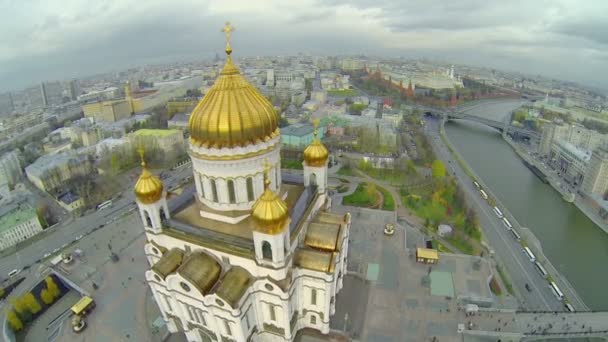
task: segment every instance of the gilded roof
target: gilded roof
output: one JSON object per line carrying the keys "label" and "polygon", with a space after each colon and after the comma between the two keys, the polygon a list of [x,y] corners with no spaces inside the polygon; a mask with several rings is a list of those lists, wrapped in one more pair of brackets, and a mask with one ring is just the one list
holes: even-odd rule
{"label": "gilded roof", "polygon": [[192,252],[185,260],[182,265],[178,268],[177,272],[183,277],[195,285],[200,292],[204,295],[208,294],[211,289],[219,278],[221,271],[221,266],[210,256],[202,252]]}
{"label": "gilded roof", "polygon": [[232,50],[228,43],[226,50],[227,56],[225,64],[214,84],[194,109],[189,120],[190,142],[195,145],[208,148],[241,147],[262,142],[276,137],[280,134],[278,126],[278,117],[272,104],[253,86],[241,75],[239,69],[233,64],[230,54]]}
{"label": "gilded roof", "polygon": [[270,183],[268,175],[268,166],[264,177],[265,189],[263,193],[254,204],[252,208],[252,218],[255,223],[255,229],[263,233],[274,235],[282,232],[283,228],[289,217],[289,211],[286,202],[269,188]]}
{"label": "gilded roof", "polygon": [[327,212],[320,211],[315,218],[314,222],[324,223],[341,224],[346,223],[345,216],[346,215],[343,215]]}
{"label": "gilded roof", "polygon": [[326,272],[328,273],[333,272],[334,268],[334,264],[335,252],[329,252],[321,251],[305,248],[297,248],[294,257],[294,265],[299,267],[316,271]]}
{"label": "gilded roof", "polygon": [[141,203],[148,204],[153,203],[157,201],[162,197],[163,189],[163,184],[161,180],[150,172],[149,171],[146,166],[146,163],[142,161],[142,172],[139,178],[134,187],[134,192],[137,198]]}
{"label": "gilded roof", "polygon": [[173,248],[162,256],[153,266],[152,269],[164,279],[166,278],[166,276],[174,272],[182,263],[184,254],[183,251],[178,248]]}
{"label": "gilded roof", "polygon": [[239,301],[251,283],[252,279],[250,273],[242,267],[234,266],[223,276],[215,292],[218,296],[227,302],[233,307],[236,307]]}
{"label": "gilded roof", "polygon": [[305,238],[305,244],[312,248],[325,250],[330,251],[334,251],[338,249],[339,236],[340,230],[340,226],[335,224],[314,223],[310,223],[307,230]]}
{"label": "gilded roof", "polygon": [[307,165],[316,167],[325,166],[328,159],[329,153],[328,149],[321,143],[317,136],[318,134],[316,125],[315,124],[314,134],[314,138],[311,144],[307,146],[303,153],[304,160]]}
{"label": "gilded roof", "polygon": [[417,248],[417,252],[416,253],[417,257],[428,259],[432,259],[437,260],[439,259],[438,251],[434,249],[421,248]]}

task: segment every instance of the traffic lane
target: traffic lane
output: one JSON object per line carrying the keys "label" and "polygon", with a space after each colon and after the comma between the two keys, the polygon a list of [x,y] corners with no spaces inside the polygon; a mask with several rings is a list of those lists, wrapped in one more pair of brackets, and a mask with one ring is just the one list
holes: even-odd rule
{"label": "traffic lane", "polygon": [[[517,255],[517,258],[526,270],[527,276],[522,280],[526,281],[541,294],[544,302],[552,308],[558,310],[563,310],[562,303],[555,298],[546,280],[537,272],[533,263],[528,259],[519,243],[514,239],[512,235],[503,225],[501,221],[495,215],[490,206],[477,195],[478,190],[472,185],[467,176],[457,163],[456,166],[456,172],[462,183],[466,185],[473,194],[474,199],[490,219],[491,225],[500,240],[492,239],[492,246],[496,248],[501,245],[494,242],[502,240],[504,246],[510,249],[510,254]],[[522,290],[522,282],[513,284],[518,287],[525,298],[533,303],[538,297],[528,292],[524,285]],[[505,258],[502,262],[509,262],[513,267],[512,258]],[[517,276],[517,274],[510,273],[512,278]],[[443,155],[448,153],[444,148]]]}
{"label": "traffic lane", "polygon": [[[517,286],[521,296],[529,303],[538,303],[538,296],[528,292],[522,284],[529,283],[533,289],[540,293],[540,301],[541,307],[551,308],[556,306],[556,300],[550,292],[544,279],[537,279],[541,276],[535,270],[533,265],[523,253],[523,248],[520,253],[521,246],[512,238],[507,230],[502,228],[502,222],[497,223],[498,219],[488,204],[484,200],[481,204],[481,199],[477,194],[477,189],[472,186],[467,176],[458,164],[454,160],[449,152],[442,145],[438,146],[432,141],[432,146],[439,151],[443,160],[447,160],[449,164],[453,164],[452,168],[454,173],[460,181],[469,191],[469,196],[477,205],[478,209],[484,213],[486,219],[485,226],[493,228],[490,230],[486,229],[483,231],[495,233],[494,238],[490,239],[492,246],[496,249],[500,246],[505,247],[505,251],[501,249],[499,256],[504,260],[509,260],[510,266],[509,268],[511,277],[516,281],[513,285]],[[512,272],[517,269],[521,269],[523,273]],[[434,135],[436,130],[431,130]],[[518,246],[513,247],[514,243]]]}
{"label": "traffic lane", "polygon": [[[498,249],[504,246],[506,250],[501,250],[499,255],[504,261],[510,264],[509,268],[511,276],[515,280],[514,285],[517,286],[521,296],[531,303],[537,302],[537,296],[530,294],[525,288],[525,283],[531,284],[531,287],[536,290],[541,294],[541,302],[544,307],[555,307],[551,303],[555,301],[551,295],[542,291],[543,285],[547,282],[543,279],[541,285],[536,284],[542,279],[534,279],[541,277],[534,269],[533,265],[523,253],[521,246],[516,242],[497,217],[489,205],[478,196],[478,190],[468,181],[462,169],[457,164],[454,168],[456,175],[469,193],[469,200],[472,200],[484,215],[479,218],[483,221],[483,227],[492,229],[483,229],[486,234],[494,234],[494,236],[488,236],[494,248]],[[441,148],[442,156],[447,157],[447,151]],[[524,273],[512,272],[518,269],[522,270]]]}

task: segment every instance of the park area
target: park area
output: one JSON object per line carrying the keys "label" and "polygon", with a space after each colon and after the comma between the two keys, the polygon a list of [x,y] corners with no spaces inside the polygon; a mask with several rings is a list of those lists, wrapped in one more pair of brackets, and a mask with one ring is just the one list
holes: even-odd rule
{"label": "park area", "polygon": [[436,233],[439,224],[448,224],[455,229],[451,235],[443,238],[450,244],[466,254],[478,254],[480,250],[481,233],[478,227],[478,220],[475,212],[466,206],[464,194],[454,179],[447,175],[445,167],[441,161],[437,160],[432,164],[432,182],[429,186],[412,189],[402,188],[400,192],[402,203],[410,209],[417,216],[424,220],[424,226],[431,232]]}
{"label": "park area", "polygon": [[394,199],[390,193],[390,192],[383,188],[378,186],[374,183],[360,183],[353,193],[343,198],[343,204],[348,205],[381,210],[394,211],[395,209],[395,204]]}

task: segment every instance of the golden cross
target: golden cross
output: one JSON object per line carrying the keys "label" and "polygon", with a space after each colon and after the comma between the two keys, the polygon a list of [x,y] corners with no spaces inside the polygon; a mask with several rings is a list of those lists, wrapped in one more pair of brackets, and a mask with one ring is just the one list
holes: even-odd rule
{"label": "golden cross", "polygon": [[228,21],[227,21],[221,31],[225,33],[227,43],[231,42],[230,41],[231,35],[235,30],[235,27],[231,25],[232,24]]}
{"label": "golden cross", "polygon": [[144,155],[145,151],[144,150],[141,146],[137,148],[137,153],[140,155],[141,163],[142,166],[145,166],[145,162]]}
{"label": "golden cross", "polygon": [[268,160],[269,159],[265,159],[263,163],[264,169],[264,182],[265,186],[271,185],[270,184],[270,170],[272,166]]}
{"label": "golden cross", "polygon": [[318,128],[320,124],[320,120],[317,118],[316,118],[312,120],[313,128],[314,128],[313,133],[313,134],[316,139],[318,132]]}

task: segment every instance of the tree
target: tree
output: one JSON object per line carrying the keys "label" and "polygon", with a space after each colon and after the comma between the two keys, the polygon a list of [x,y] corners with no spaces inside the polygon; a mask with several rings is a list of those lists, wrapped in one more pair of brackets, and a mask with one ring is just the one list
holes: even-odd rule
{"label": "tree", "polygon": [[23,296],[23,301],[29,311],[33,314],[35,314],[41,311],[41,305],[31,292],[29,292],[24,295]]}
{"label": "tree", "polygon": [[465,226],[468,228],[476,229],[478,225],[478,219],[476,213],[472,209],[468,209],[466,212],[465,221]]}
{"label": "tree", "polygon": [[7,320],[11,328],[14,332],[21,331],[19,330],[23,329],[23,324],[21,320],[14,310],[9,309],[5,309]]}
{"label": "tree", "polygon": [[365,190],[368,195],[368,196],[375,199],[375,198],[377,194],[377,188],[375,183],[367,183]]}
{"label": "tree", "polygon": [[406,173],[410,175],[414,176],[418,175],[418,171],[413,161],[414,160],[408,159],[406,165]]}
{"label": "tree", "polygon": [[432,177],[435,179],[443,179],[446,175],[446,170],[445,166],[441,160],[437,159],[433,161],[432,166]]}
{"label": "tree", "polygon": [[53,303],[54,299],[54,297],[49,290],[45,288],[44,290],[43,288],[40,294],[40,297],[42,301],[45,305],[49,305]]}
{"label": "tree", "polygon": [[118,157],[119,156],[114,153],[112,153],[110,161],[111,167],[112,172],[115,174],[120,170],[120,162]]}
{"label": "tree", "polygon": [[54,298],[58,298],[59,297],[61,293],[59,288],[52,277],[51,276],[47,276],[45,279],[46,287]]}

